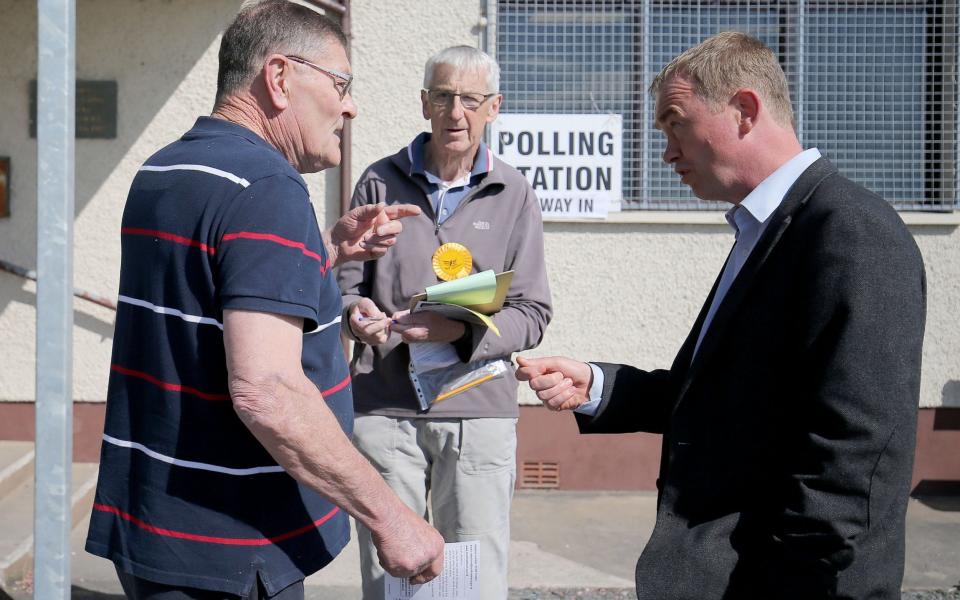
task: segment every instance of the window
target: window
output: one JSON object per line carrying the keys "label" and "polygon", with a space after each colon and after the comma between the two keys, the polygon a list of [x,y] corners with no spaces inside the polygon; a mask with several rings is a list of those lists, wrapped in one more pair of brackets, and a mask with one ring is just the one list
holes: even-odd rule
{"label": "window", "polygon": [[501,88],[505,95],[504,113],[618,113],[624,117],[624,209],[681,210],[715,210],[723,207],[697,200],[660,160],[665,140],[652,126],[654,106],[646,91],[651,80],[672,57],[716,32],[738,29],[760,38],[777,53],[787,75],[798,123],[798,134],[805,147],[818,147],[845,175],[872,189],[901,210],[948,210],[959,208],[957,158],[957,0],[772,0],[768,1],[640,0],[499,0],[496,23],[497,57],[502,69]]}

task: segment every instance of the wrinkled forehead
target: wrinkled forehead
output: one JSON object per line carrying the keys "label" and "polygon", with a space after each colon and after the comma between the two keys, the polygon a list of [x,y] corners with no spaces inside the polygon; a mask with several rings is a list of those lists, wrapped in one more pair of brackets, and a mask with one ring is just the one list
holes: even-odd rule
{"label": "wrinkled forehead", "polygon": [[455,91],[487,92],[487,86],[488,74],[483,67],[468,67],[464,68],[442,63],[435,65],[429,87],[433,89],[445,89]]}
{"label": "wrinkled forehead", "polygon": [[698,96],[698,87],[695,81],[691,78],[680,75],[675,75],[663,81],[657,93],[654,112],[655,118],[654,124],[658,129],[668,117],[677,114],[683,114],[684,107],[691,102],[700,102],[704,100]]}
{"label": "wrinkled forehead", "polygon": [[347,73],[351,73],[351,65],[344,46],[336,39],[332,37],[327,37],[326,43],[321,50],[316,56],[318,64],[324,65]]}

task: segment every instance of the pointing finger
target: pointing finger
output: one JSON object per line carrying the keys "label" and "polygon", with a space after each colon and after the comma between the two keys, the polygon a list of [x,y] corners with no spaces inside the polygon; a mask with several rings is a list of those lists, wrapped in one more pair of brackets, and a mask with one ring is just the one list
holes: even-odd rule
{"label": "pointing finger", "polygon": [[361,205],[352,209],[351,212],[358,221],[367,221],[375,219],[384,209],[385,206],[382,202],[377,204],[373,204]]}
{"label": "pointing finger", "polygon": [[382,237],[395,236],[399,234],[403,229],[403,225],[398,221],[392,220],[378,226],[375,230],[375,234]]}
{"label": "pointing finger", "polygon": [[421,214],[422,210],[418,206],[411,204],[394,204],[386,206],[385,211],[387,215],[390,219],[397,219]]}

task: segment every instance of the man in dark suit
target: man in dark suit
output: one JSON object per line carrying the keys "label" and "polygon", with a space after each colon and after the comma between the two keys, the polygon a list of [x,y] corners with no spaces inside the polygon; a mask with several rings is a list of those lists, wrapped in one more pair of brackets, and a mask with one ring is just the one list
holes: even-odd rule
{"label": "man in dark suit", "polygon": [[657,432],[663,434],[657,522],[636,567],[637,594],[640,599],[899,599],[904,560],[904,524],[914,451],[925,309],[925,277],[920,251],[898,215],[886,201],[841,176],[815,149],[803,151],[796,136],[786,80],[774,54],[759,41],[739,33],[722,33],[677,56],[653,82],[657,124],[668,140],[663,157],[699,198],[732,203],[727,217],[738,238],[690,333],[669,370],[646,371],[626,365],[584,363],[561,357],[521,359],[518,374],[550,409],[575,409],[581,433]]}

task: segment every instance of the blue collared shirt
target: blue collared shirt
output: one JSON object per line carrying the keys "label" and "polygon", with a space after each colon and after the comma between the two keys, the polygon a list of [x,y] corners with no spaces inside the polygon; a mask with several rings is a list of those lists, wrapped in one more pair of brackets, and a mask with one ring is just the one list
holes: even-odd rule
{"label": "blue collared shirt", "polygon": [[[727,292],[767,226],[769,218],[782,202],[788,191],[804,171],[822,156],[817,148],[811,148],[795,156],[762,181],[746,198],[726,212],[725,218],[734,231],[736,240],[700,332],[694,352],[694,357],[704,336]],[[599,407],[604,379],[602,370],[590,363],[593,375],[588,401],[574,410],[583,414],[594,415]]]}
{"label": "blue collared shirt", "polygon": [[425,177],[430,200],[436,216],[436,222],[438,226],[451,216],[462,201],[469,193],[493,167],[492,153],[484,143],[480,143],[471,172],[462,178],[451,182],[446,182],[436,175],[426,170],[424,162],[426,143],[430,140],[431,134],[427,132],[422,132],[407,147],[409,157],[411,164],[410,175],[418,174]]}

